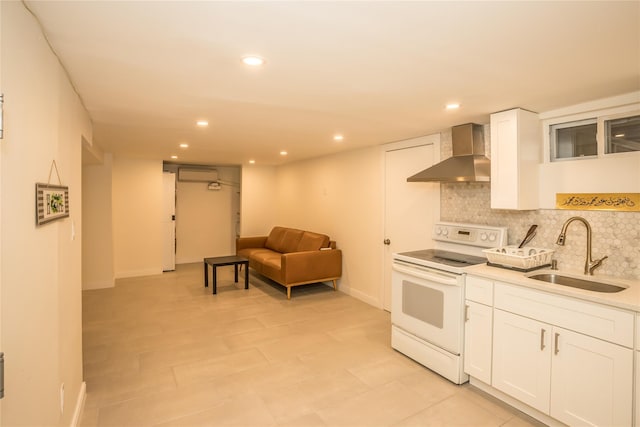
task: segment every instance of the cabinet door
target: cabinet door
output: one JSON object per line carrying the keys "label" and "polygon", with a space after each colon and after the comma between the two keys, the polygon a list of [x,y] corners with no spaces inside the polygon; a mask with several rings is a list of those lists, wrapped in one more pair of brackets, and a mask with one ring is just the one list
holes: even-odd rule
{"label": "cabinet door", "polygon": [[491,383],[492,332],[493,314],[492,307],[470,301],[466,301],[466,308],[464,351],[464,372],[490,385]]}
{"label": "cabinet door", "polygon": [[552,331],[552,327],[546,324],[496,309],[494,309],[492,386],[544,413],[549,413],[551,366],[550,338]]}
{"label": "cabinet door", "polygon": [[551,416],[569,425],[618,426],[631,425],[633,410],[632,390],[633,386],[633,350],[560,328],[553,328],[553,342],[551,398]]}
{"label": "cabinet door", "polygon": [[541,144],[540,127],[537,114],[521,109],[515,109],[491,114],[491,208],[498,209],[538,209],[538,178],[537,171],[540,160]]}

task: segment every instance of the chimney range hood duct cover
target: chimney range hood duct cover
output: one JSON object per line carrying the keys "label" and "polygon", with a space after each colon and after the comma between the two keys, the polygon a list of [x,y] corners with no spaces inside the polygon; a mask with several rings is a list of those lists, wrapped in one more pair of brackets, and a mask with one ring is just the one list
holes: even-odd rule
{"label": "chimney range hood duct cover", "polygon": [[484,134],[482,125],[470,123],[452,127],[452,142],[453,156],[430,167],[408,178],[407,182],[489,182],[491,173],[490,168],[490,161],[484,154]]}

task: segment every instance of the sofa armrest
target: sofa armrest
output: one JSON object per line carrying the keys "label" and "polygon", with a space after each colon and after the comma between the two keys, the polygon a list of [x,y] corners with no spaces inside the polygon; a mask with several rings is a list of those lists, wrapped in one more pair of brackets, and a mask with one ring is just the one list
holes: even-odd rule
{"label": "sofa armrest", "polygon": [[251,248],[264,248],[267,238],[267,236],[258,236],[256,237],[240,237],[236,238],[236,252],[242,249]]}
{"label": "sofa armrest", "polygon": [[286,284],[292,284],[327,280],[340,277],[342,273],[342,251],[338,249],[333,249],[329,250],[321,250],[297,252],[282,254],[281,259],[281,270],[283,279]]}

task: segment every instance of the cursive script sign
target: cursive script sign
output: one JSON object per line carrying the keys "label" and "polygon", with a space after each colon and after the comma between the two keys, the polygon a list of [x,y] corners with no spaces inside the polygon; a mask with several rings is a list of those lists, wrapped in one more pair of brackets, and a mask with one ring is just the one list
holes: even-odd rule
{"label": "cursive script sign", "polygon": [[640,193],[577,193],[573,194],[569,193],[556,193],[556,209],[584,210],[596,210],[619,211],[640,211]]}

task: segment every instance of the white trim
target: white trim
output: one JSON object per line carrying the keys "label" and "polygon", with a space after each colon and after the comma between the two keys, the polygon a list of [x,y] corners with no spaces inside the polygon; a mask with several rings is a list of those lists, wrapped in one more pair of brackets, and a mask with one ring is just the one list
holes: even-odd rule
{"label": "white trim", "polygon": [[86,382],[82,382],[74,410],[72,420],[70,426],[74,427],[78,426],[80,421],[83,414],[86,398]]}
{"label": "white trim", "polygon": [[539,119],[544,120],[578,114],[590,114],[595,111],[605,110],[611,108],[640,103],[640,91],[636,91],[627,94],[591,101],[541,113],[539,115]]}

